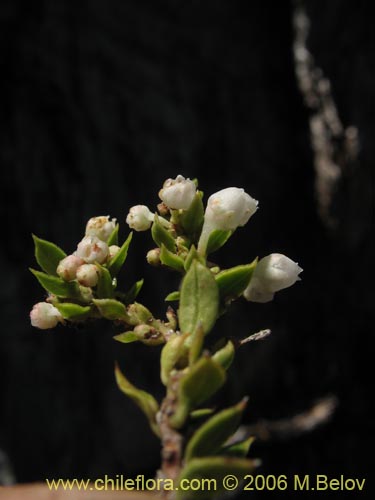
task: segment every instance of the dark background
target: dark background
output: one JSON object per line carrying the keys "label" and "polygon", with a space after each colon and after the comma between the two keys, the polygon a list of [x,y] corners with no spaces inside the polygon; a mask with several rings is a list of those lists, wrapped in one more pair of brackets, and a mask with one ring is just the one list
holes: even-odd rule
{"label": "dark background", "polygon": [[[311,432],[286,441],[258,442],[252,454],[262,459],[261,474],[323,474],[367,479],[368,491],[372,480],[367,454],[373,447],[372,383],[369,378],[373,364],[373,291],[371,233],[373,228],[374,96],[375,82],[373,22],[367,1],[309,1],[305,3],[311,20],[310,50],[330,81],[342,123],[359,128],[359,162],[339,186],[332,210],[338,224],[333,228],[318,214],[312,151],[309,136],[308,112],[294,78],[292,4],[287,2],[140,0],[72,2],[4,1],[0,4],[0,121],[1,217],[0,448],[8,455],[17,483],[63,477],[99,477],[121,473],[130,476],[143,472],[151,476],[159,464],[158,446],[139,411],[118,391],[113,378],[113,363],[116,358],[132,382],[162,395],[157,368],[158,351],[141,346],[123,346],[112,341],[113,328],[104,322],[91,327],[38,331],[30,327],[28,313],[34,303],[44,299],[43,292],[27,269],[34,264],[31,232],[73,252],[89,216],[107,214],[120,220],[122,239],[128,234],[124,220],[130,206],[142,202],[154,208],[163,179],[180,173],[190,178],[197,177],[206,196],[226,186],[243,187],[260,202],[260,210],[216,257],[224,265],[235,265],[272,252],[283,252],[303,266],[303,280],[268,304],[237,303],[217,330],[243,336],[269,326],[274,333],[268,340],[243,348],[222,396],[224,402],[236,402],[244,393],[251,396],[246,423],[292,417],[326,395],[336,395],[339,404],[331,422]],[[153,246],[149,234],[136,234],[122,282],[124,287],[145,275],[146,283],[140,299],[163,316],[163,296],[176,287],[175,276],[145,266],[145,252]]]}

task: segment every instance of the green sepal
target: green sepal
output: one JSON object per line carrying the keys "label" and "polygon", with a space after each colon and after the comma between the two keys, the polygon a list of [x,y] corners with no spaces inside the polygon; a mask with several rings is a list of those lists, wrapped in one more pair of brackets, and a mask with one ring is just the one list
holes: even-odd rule
{"label": "green sepal", "polygon": [[110,271],[105,267],[99,264],[95,264],[99,270],[98,282],[96,286],[96,292],[99,299],[106,298],[112,298],[114,293],[113,280]]}
{"label": "green sepal", "polygon": [[86,319],[89,315],[92,309],[90,306],[82,306],[78,304],[65,302],[59,302],[54,304],[54,305],[60,312],[64,319],[71,320],[80,320]]}
{"label": "green sepal", "polygon": [[53,294],[63,298],[80,299],[80,294],[79,287],[76,281],[67,282],[58,277],[50,275],[40,271],[35,270],[30,268],[30,270],[34,275],[45,290]]}
{"label": "green sepal", "polygon": [[190,269],[191,265],[194,260],[198,260],[201,264],[205,265],[205,260],[198,252],[195,246],[193,245],[192,245],[187,256],[186,257],[184,264],[185,271],[187,271]]}
{"label": "green sepal", "polygon": [[218,288],[215,279],[209,269],[196,260],[194,260],[189,270],[182,281],[179,310],[178,313],[180,329],[183,333],[194,333],[200,324],[206,334],[211,330],[218,316],[219,296]]}
{"label": "green sepal", "polygon": [[247,456],[249,451],[252,444],[255,440],[255,436],[251,436],[246,439],[242,441],[237,442],[231,445],[226,446],[222,448],[221,447],[220,454],[222,455],[240,457],[245,457]]}
{"label": "green sepal", "polygon": [[117,364],[115,366],[115,375],[117,384],[121,391],[136,403],[146,416],[149,422],[150,426],[154,433],[158,436],[160,435],[159,429],[156,422],[156,415],[159,409],[159,405],[152,395],[144,391],[137,388],[127,380],[127,379],[120,370]]}
{"label": "green sepal", "polygon": [[226,370],[228,370],[228,369],[232,363],[235,355],[235,345],[233,341],[229,339],[224,346],[220,348],[212,355],[212,359],[216,361],[219,364]]}
{"label": "green sepal", "polygon": [[35,235],[31,235],[34,241],[35,249],[35,257],[37,262],[43,271],[48,274],[52,275],[57,276],[56,270],[58,265],[60,261],[66,257],[66,254],[63,250],[53,243],[39,238]]}
{"label": "green sepal", "polygon": [[107,267],[112,277],[114,277],[118,274],[126,260],[133,233],[131,231],[127,238],[120,248],[120,249],[107,264]]}
{"label": "green sepal", "polygon": [[186,211],[182,211],[179,217],[180,222],[182,227],[192,240],[196,241],[202,229],[204,218],[204,208],[202,199],[203,195],[202,191],[197,191],[193,200],[190,206]]}
{"label": "green sepal", "polygon": [[226,380],[226,374],[223,368],[209,357],[203,357],[195,363],[179,381],[177,393],[177,405],[175,413],[170,418],[171,425],[176,428],[181,428],[185,423],[191,411],[203,403],[219,390]]}
{"label": "green sepal", "polygon": [[119,228],[119,224],[117,223],[114,228],[112,232],[108,238],[107,243],[108,246],[114,245],[118,245],[118,238]]}
{"label": "green sepal", "polygon": [[139,341],[139,339],[137,335],[132,331],[127,331],[114,336],[113,338],[117,341],[121,342],[122,343],[130,343],[134,342]]}
{"label": "green sepal", "polygon": [[180,291],[173,291],[166,296],[164,300],[167,302],[174,301],[179,301],[180,299]]}
{"label": "green sepal", "polygon": [[142,288],[145,279],[141,279],[133,284],[131,288],[124,294],[123,295],[123,299],[126,304],[130,304],[131,303],[135,300]]}
{"label": "green sepal", "polygon": [[174,253],[168,250],[163,243],[161,245],[160,260],[163,264],[167,266],[180,272],[184,272],[184,263],[183,259]]}
{"label": "green sepal", "polygon": [[227,241],[230,237],[232,235],[233,231],[229,230],[228,231],[220,230],[215,230],[210,233],[207,243],[206,250],[206,255],[207,255],[214,252],[223,246]]}
{"label": "green sepal", "polygon": [[101,315],[105,318],[109,320],[124,319],[126,320],[128,316],[127,313],[126,308],[124,304],[114,299],[107,298],[103,299],[93,299],[93,302],[98,309]]}
{"label": "green sepal", "polygon": [[157,214],[155,214],[154,219],[151,230],[151,234],[154,241],[159,248],[164,244],[165,247],[172,252],[175,252],[175,241],[171,234],[163,227],[159,221],[159,218]]}
{"label": "green sepal", "polygon": [[187,349],[185,345],[186,334],[184,335],[172,334],[164,346],[161,352],[161,359],[160,364],[161,368],[160,373],[161,380],[164,385],[167,385],[168,383],[171,371],[173,370],[175,366],[182,357],[186,357],[187,353]]}
{"label": "green sepal", "polygon": [[212,415],[213,414],[215,410],[212,408],[201,408],[203,409],[198,409],[191,412],[190,415],[189,414],[191,420],[198,420],[202,418],[205,418]]}
{"label": "green sepal", "polygon": [[245,265],[241,265],[228,269],[222,271],[215,275],[215,279],[219,289],[220,296],[223,300],[234,299],[241,295],[248,285],[250,281],[257,264],[258,259],[256,258],[252,263]]}
{"label": "green sepal", "polygon": [[[240,458],[217,456],[209,456],[211,457],[196,458],[191,460],[183,469],[178,480],[178,485],[183,485],[183,487],[177,486],[176,500],[193,500],[198,499],[203,500],[218,496],[222,492],[226,491],[223,484],[223,479],[227,476],[236,476],[239,485],[245,476],[253,471],[258,466],[258,461],[248,459]],[[189,490],[185,491],[187,483],[197,484],[194,480],[200,481],[210,479],[217,487],[210,489]],[[233,482],[227,484],[233,486]]]}
{"label": "green sepal", "polygon": [[237,429],[240,423],[242,415],[247,403],[247,398],[236,405],[232,407],[223,410],[217,413],[210,418],[197,429],[187,444],[185,452],[185,462],[197,457],[203,457],[216,454],[228,439]]}

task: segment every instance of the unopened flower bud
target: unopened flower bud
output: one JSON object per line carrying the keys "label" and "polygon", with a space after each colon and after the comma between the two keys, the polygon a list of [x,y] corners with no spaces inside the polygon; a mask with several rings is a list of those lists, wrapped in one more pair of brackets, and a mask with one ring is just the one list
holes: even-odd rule
{"label": "unopened flower bud", "polygon": [[85,234],[87,236],[96,236],[101,240],[106,242],[116,226],[116,219],[110,220],[109,216],[98,216],[92,218],[87,222]]}
{"label": "unopened flower bud", "polygon": [[97,285],[99,276],[98,269],[94,264],[82,264],[77,270],[76,276],[79,283],[86,287],[93,287]]}
{"label": "unopened flower bud", "polygon": [[47,329],[54,328],[59,322],[63,322],[63,318],[61,314],[56,307],[49,303],[41,302],[34,305],[32,310],[30,313],[31,325],[40,329]]}
{"label": "unopened flower bud", "polygon": [[185,210],[189,208],[195,196],[196,190],[196,186],[194,182],[188,178],[186,180],[182,175],[178,175],[175,179],[168,179],[164,182],[163,187],[159,192],[159,196],[162,201],[170,208],[175,209],[185,209]]}
{"label": "unopened flower bud", "polygon": [[244,226],[256,211],[258,206],[258,201],[253,198],[241,188],[234,187],[230,187],[215,193],[209,197],[205,213],[204,222],[199,243],[199,251],[204,252],[210,235],[214,230],[233,231],[239,227]]}
{"label": "unopened flower bud", "polygon": [[283,254],[273,253],[261,259],[255,269],[249,285],[243,295],[247,300],[255,302],[267,302],[272,300],[275,292],[292,286],[296,281],[300,280],[299,275],[302,271],[298,264]]}
{"label": "unopened flower bud", "polygon": [[68,281],[74,280],[76,278],[76,274],[78,267],[84,263],[83,259],[75,255],[69,255],[60,261],[56,271],[57,273],[63,280]]}
{"label": "unopened flower bud", "polygon": [[95,236],[85,236],[82,240],[78,245],[76,252],[76,256],[81,258],[87,263],[95,263],[93,262],[103,263],[107,258],[109,250],[106,243]]}
{"label": "unopened flower bud", "polygon": [[116,245],[113,245],[109,246],[109,259],[111,259],[117,254],[120,249],[120,247]]}
{"label": "unopened flower bud", "polygon": [[149,251],[148,252],[146,256],[147,261],[150,265],[155,266],[159,266],[161,263],[160,256],[160,252],[161,252],[160,248],[156,248]]}
{"label": "unopened flower bud", "polygon": [[137,205],[132,207],[131,207],[129,212],[126,218],[126,222],[130,227],[136,231],[144,231],[148,230],[151,226],[154,219],[154,214],[150,211],[148,207],[144,205]]}

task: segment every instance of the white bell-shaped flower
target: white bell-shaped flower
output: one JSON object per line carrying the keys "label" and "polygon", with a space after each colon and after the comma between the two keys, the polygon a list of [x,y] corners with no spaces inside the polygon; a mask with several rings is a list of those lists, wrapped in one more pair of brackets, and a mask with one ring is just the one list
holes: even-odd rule
{"label": "white bell-shaped flower", "polygon": [[196,186],[194,182],[188,178],[186,179],[182,175],[178,175],[175,179],[168,179],[164,182],[163,187],[159,192],[159,197],[169,208],[174,209],[183,209],[185,210],[189,208],[195,196],[196,190]]}
{"label": "white bell-shaped flower", "polygon": [[132,230],[133,229],[139,232],[148,230],[151,226],[154,219],[154,214],[150,211],[148,207],[144,205],[137,205],[132,207],[131,207],[129,212],[126,218],[126,222]]}
{"label": "white bell-shaped flower", "polygon": [[85,234],[87,236],[96,236],[101,240],[106,242],[116,226],[116,219],[112,219],[110,220],[109,216],[99,216],[91,218],[87,222]]}
{"label": "white bell-shaped flower", "polygon": [[59,322],[63,322],[63,318],[61,314],[57,308],[51,304],[46,302],[41,302],[34,305],[30,313],[30,318],[32,326],[41,329],[47,329],[54,328]]}

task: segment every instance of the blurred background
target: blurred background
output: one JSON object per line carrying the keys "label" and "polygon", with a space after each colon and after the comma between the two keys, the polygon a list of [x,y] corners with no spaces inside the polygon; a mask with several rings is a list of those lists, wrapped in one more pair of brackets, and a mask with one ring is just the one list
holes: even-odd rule
{"label": "blurred background", "polygon": [[[55,242],[69,253],[75,249],[89,217],[109,214],[119,220],[122,240],[129,234],[124,220],[130,206],[141,202],[155,208],[163,181],[178,174],[197,179],[206,197],[225,186],[241,186],[261,203],[259,212],[214,256],[224,267],[250,261],[273,252],[285,253],[303,267],[302,281],[264,305],[240,302],[218,323],[217,335],[228,333],[244,337],[263,328],[272,328],[272,336],[242,349],[221,397],[223,404],[251,396],[244,422],[254,427],[276,423],[308,411],[321,398],[332,397],[336,404],[330,419],[310,431],[262,436],[251,452],[262,460],[261,474],[325,474],[331,477],[365,478],[370,489],[368,454],[373,444],[372,384],[369,377],[374,355],[373,323],[374,297],[370,261],[375,252],[371,239],[374,228],[374,99],[375,95],[374,34],[369,1],[307,0],[301,3],[260,1],[135,0],[75,2],[2,0],[0,7],[0,177],[1,232],[0,421],[0,478],[4,483],[42,481],[46,478],[86,478],[143,473],[152,476],[159,463],[159,447],[140,412],[117,389],[112,371],[115,359],[132,382],[161,396],[163,391],[158,380],[158,350],[113,342],[114,328],[107,323],[42,331],[30,328],[28,311],[45,295],[27,268],[35,266],[31,233]],[[149,233],[138,233],[135,237],[120,284],[125,288],[136,279],[147,278],[139,300],[164,316],[164,296],[176,287],[176,276],[145,266],[145,253],[153,246]]]}

